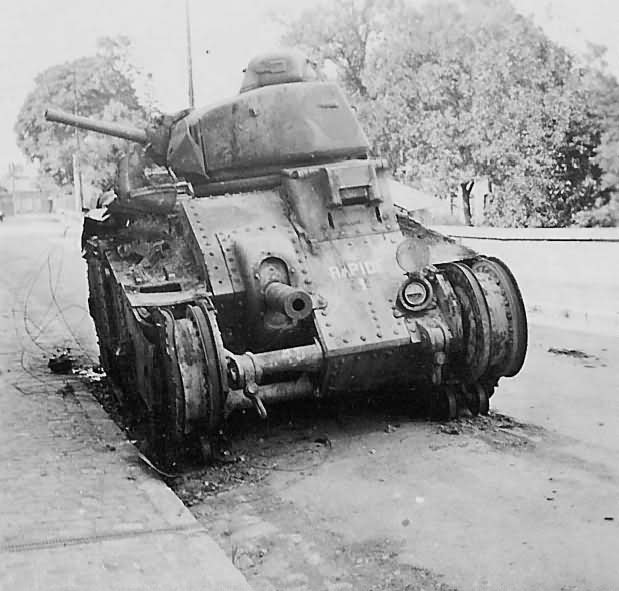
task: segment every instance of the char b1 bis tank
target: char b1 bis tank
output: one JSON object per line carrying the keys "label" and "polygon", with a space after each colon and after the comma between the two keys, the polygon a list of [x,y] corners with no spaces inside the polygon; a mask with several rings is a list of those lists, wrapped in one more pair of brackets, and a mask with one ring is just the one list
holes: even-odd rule
{"label": "char b1 bis tank", "polygon": [[514,277],[502,261],[479,254],[423,226],[392,201],[392,181],[386,162],[371,158],[368,141],[339,86],[318,79],[308,60],[293,51],[260,56],[249,63],[239,95],[218,104],[163,117],[147,131],[96,121],[49,109],[46,119],[142,143],[152,158],[169,171],[168,181],[120,191],[98,222],[86,218],[84,252],[88,267],[90,309],[98,335],[102,365],[129,404],[141,404],[151,418],[151,447],[162,465],[174,465],[188,439],[199,437],[205,443],[216,441],[226,417],[237,408],[254,408],[262,418],[273,403],[299,398],[322,398],[368,392],[400,392],[404,400],[428,396],[445,419],[457,416],[459,406],[476,413],[488,413],[489,399],[502,376],[514,376],[523,365],[527,344],[527,326],[524,305]]}

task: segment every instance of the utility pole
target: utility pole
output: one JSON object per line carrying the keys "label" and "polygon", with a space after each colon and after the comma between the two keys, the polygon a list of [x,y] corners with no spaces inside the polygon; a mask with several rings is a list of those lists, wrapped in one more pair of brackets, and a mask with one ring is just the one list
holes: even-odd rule
{"label": "utility pole", "polygon": [[[80,155],[80,149],[81,151],[79,131],[77,127],[74,128],[74,133],[76,144],[76,151],[73,156],[74,195],[77,211],[82,213],[84,207]],[[76,69],[73,69],[73,83],[74,105],[74,115],[78,115],[78,104],[77,81]]]}
{"label": "utility pole", "polygon": [[190,13],[189,0],[185,0],[186,26],[186,34],[187,56],[188,84],[188,98],[190,107],[194,108],[195,104],[194,97],[193,74],[192,58],[191,35]]}

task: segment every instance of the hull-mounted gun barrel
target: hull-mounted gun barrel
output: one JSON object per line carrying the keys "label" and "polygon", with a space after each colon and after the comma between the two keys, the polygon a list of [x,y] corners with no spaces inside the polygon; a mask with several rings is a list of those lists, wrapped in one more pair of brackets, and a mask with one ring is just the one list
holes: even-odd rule
{"label": "hull-mounted gun barrel", "polygon": [[300,289],[293,288],[289,285],[277,281],[273,281],[267,286],[264,293],[265,299],[268,306],[281,312],[293,320],[301,320],[309,316],[312,312],[312,300],[308,293]]}

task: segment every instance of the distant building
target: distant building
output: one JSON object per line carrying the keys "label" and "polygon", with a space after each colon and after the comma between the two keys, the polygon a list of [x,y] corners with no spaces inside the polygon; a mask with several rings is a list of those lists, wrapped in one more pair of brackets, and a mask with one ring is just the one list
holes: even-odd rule
{"label": "distant building", "polygon": [[437,218],[441,220],[450,215],[449,204],[446,200],[442,200],[427,193],[395,180],[387,180],[393,202],[398,206],[409,211],[417,221],[428,224],[435,222]]}
{"label": "distant building", "polygon": [[[426,224],[465,224],[463,200],[460,190],[440,198],[422,190],[417,189],[404,182],[394,181],[391,187],[392,197],[397,204],[414,212],[417,219]],[[471,221],[474,226],[484,225],[488,198],[492,191],[492,186],[488,177],[475,177],[470,195],[470,205]],[[401,179],[409,178],[412,173],[412,167],[402,166],[396,172],[396,178]],[[423,178],[419,186],[424,186]],[[431,181],[426,185],[432,185]]]}
{"label": "distant building", "polygon": [[76,209],[74,197],[71,193],[66,194],[58,190],[48,190],[44,191],[38,186],[37,179],[33,177],[18,177],[10,180],[10,187],[0,185],[0,210],[6,216],[35,213],[51,213]]}

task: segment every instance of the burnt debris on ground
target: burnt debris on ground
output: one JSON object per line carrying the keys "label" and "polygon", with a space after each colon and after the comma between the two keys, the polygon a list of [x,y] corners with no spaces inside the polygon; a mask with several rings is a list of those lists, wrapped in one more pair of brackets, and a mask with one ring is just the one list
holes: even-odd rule
{"label": "burnt debris on ground", "polygon": [[69,374],[72,372],[75,361],[71,353],[71,349],[64,349],[63,351],[58,351],[48,359],[48,367],[52,373],[61,374]]}
{"label": "burnt debris on ground", "polygon": [[[337,448],[343,438],[370,436],[377,433],[393,435],[408,423],[429,423],[429,410],[421,400],[404,403],[400,397],[374,395],[345,400],[295,401],[270,407],[267,420],[261,420],[251,409],[233,412],[226,421],[225,439],[235,461],[205,463],[199,441],[189,441],[185,450],[183,466],[165,478],[173,489],[189,507],[209,497],[242,485],[262,482],[271,472],[309,472],[321,466]],[[464,417],[445,423],[434,422],[438,434],[478,436],[489,444],[504,447],[520,447],[532,445],[533,428],[498,413],[491,412],[488,416]],[[121,406],[119,393],[109,378],[97,368],[80,367],[75,373],[81,377],[100,404],[147,458],[151,458],[147,445],[149,423],[146,414],[135,409],[128,411]]]}
{"label": "burnt debris on ground", "polygon": [[560,348],[550,347],[547,352],[557,355],[580,359],[596,359],[596,357],[577,349],[565,348]]}

